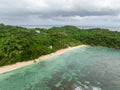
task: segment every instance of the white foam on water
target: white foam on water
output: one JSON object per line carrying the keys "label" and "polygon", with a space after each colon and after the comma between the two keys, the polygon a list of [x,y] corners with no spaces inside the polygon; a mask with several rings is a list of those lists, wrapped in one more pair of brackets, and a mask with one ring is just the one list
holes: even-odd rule
{"label": "white foam on water", "polygon": [[98,87],[92,86],[92,90],[103,90],[99,87]]}
{"label": "white foam on water", "polygon": [[77,87],[73,90],[103,90],[99,87],[91,86],[91,87],[83,89],[83,88],[79,86],[80,87]]}
{"label": "white foam on water", "polygon": [[80,87],[77,87],[73,90],[84,90]]}

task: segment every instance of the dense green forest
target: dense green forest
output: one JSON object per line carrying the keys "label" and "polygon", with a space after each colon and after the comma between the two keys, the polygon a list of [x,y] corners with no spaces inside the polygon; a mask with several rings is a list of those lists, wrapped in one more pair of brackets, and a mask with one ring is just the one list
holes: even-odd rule
{"label": "dense green forest", "polygon": [[52,27],[54,28],[47,29],[41,28],[25,28],[16,26],[12,26],[8,25],[0,24],[0,66],[6,65],[29,60],[34,59],[42,55],[48,54],[56,51],[57,50],[71,46],[76,46],[82,44],[90,45],[95,46],[102,46],[112,48],[120,49],[120,32],[114,31],[110,31],[106,29],[101,29],[97,28],[93,29],[80,29],[74,26]]}

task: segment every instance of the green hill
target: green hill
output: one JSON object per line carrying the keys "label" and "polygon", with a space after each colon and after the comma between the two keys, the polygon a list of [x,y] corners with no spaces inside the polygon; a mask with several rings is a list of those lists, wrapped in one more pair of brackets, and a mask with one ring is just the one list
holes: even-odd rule
{"label": "green hill", "polygon": [[106,29],[101,29],[97,28],[91,29],[80,29],[74,26],[55,27],[48,29],[38,28],[34,28],[30,29],[16,26],[10,26],[8,25],[0,24],[0,66],[11,64],[18,62],[27,61],[27,60],[34,59],[42,55],[48,54],[56,51],[57,50],[71,46],[76,46],[81,44],[85,44],[95,46],[102,46],[112,48],[120,49],[120,32],[114,31],[110,31]]}

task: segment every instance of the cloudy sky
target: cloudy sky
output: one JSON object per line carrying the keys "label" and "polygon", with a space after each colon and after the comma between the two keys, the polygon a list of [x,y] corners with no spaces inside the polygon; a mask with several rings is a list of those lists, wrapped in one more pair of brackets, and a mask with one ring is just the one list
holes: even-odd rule
{"label": "cloudy sky", "polygon": [[110,25],[115,26],[120,25],[120,0],[0,0],[0,23],[3,23],[13,25],[37,25],[54,25],[56,24],[61,25],[65,25],[69,24],[74,25]]}

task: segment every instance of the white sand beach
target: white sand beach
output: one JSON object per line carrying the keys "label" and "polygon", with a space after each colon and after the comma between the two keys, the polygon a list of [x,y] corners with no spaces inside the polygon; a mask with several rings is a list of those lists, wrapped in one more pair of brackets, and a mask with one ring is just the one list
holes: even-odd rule
{"label": "white sand beach", "polygon": [[6,66],[0,67],[0,74],[1,74],[14,70],[27,66],[32,64],[37,63],[44,60],[49,59],[55,56],[62,54],[66,52],[68,52],[74,49],[87,46],[88,45],[79,45],[81,46],[69,47],[65,49],[62,49],[50,54],[41,56],[38,58],[34,60],[26,61],[22,62],[18,62],[18,63]]}

